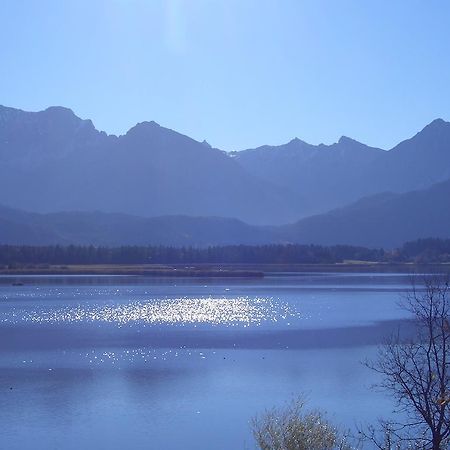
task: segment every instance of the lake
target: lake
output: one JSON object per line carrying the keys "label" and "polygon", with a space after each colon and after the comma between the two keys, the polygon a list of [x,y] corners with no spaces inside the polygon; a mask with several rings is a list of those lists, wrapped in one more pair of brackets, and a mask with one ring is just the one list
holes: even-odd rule
{"label": "lake", "polygon": [[187,279],[104,276],[38,276],[0,277],[0,448],[9,450],[90,449],[151,449],[218,450],[255,449],[249,422],[254,415],[274,406],[281,406],[299,394],[307,396],[309,407],[327,410],[329,419],[350,428],[391,415],[393,404],[387,396],[370,388],[378,379],[361,362],[374,357],[377,344],[409,316],[397,306],[401,293],[410,287],[410,277],[402,274],[316,274],[273,273],[262,279]]}

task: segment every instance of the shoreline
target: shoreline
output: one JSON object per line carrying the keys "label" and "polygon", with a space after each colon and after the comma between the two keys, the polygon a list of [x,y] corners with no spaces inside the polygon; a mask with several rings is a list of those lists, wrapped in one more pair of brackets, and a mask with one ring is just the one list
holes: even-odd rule
{"label": "shoreline", "polygon": [[0,275],[6,276],[35,275],[118,275],[164,277],[225,278],[229,277],[246,278],[262,278],[269,273],[318,273],[322,272],[335,273],[403,273],[407,274],[422,273],[450,273],[450,264],[446,263],[436,264],[395,263],[363,262],[343,262],[345,263],[322,264],[216,264],[207,263],[191,265],[113,264],[107,265],[103,264],[93,265],[52,265],[40,264],[0,269]]}
{"label": "shoreline", "polygon": [[154,265],[121,265],[63,265],[47,266],[39,265],[32,267],[27,267],[7,269],[0,269],[0,275],[7,276],[34,275],[113,275],[136,276],[163,277],[182,277],[205,278],[228,278],[232,277],[241,278],[264,278],[264,272],[256,270],[248,270],[227,268],[225,269],[219,267],[215,268],[207,267],[202,268],[198,266],[183,267]]}

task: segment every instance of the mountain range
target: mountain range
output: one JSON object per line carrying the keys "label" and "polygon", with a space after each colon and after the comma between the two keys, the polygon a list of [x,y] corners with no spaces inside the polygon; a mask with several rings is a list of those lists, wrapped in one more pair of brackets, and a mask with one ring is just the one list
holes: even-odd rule
{"label": "mountain range", "polygon": [[162,216],[151,218],[140,217],[118,213],[90,212],[67,212],[42,214],[38,213],[31,213],[6,207],[0,207],[0,229],[1,243],[13,244],[40,245],[58,244],[63,245],[75,244],[84,245],[88,244],[107,246],[134,245],[200,246],[223,245],[242,243],[251,245],[272,242],[277,238],[270,228],[249,225],[239,220],[216,217]]}
{"label": "mountain range", "polygon": [[52,107],[40,112],[31,112],[0,106],[0,205],[0,241],[4,243],[74,243],[104,245],[137,244],[191,245],[198,246],[234,244],[286,243],[347,244],[391,247],[419,237],[450,237],[450,123],[437,119],[411,138],[402,142],[388,151],[367,146],[345,136],[333,145],[311,145],[296,138],[286,144],[227,153],[151,122],[140,123],[121,136],[108,135],[96,129],[90,120],[81,120],[68,108]]}
{"label": "mountain range", "polygon": [[337,143],[330,145],[312,145],[296,139],[277,147],[266,146],[232,153],[236,160],[251,173],[278,186],[284,187],[307,201],[307,209],[302,211],[304,216],[326,211],[347,204],[365,196],[388,191],[400,193],[425,188],[450,178],[450,123],[437,118],[413,137],[402,142],[388,151],[370,147],[346,137],[341,137]]}
{"label": "mountain range", "polygon": [[0,234],[2,243],[38,245],[51,244],[90,244],[108,246],[133,245],[163,245],[204,247],[218,245],[244,244],[248,245],[297,243],[330,245],[345,244],[369,247],[395,248],[401,246],[404,242],[431,236],[450,237],[450,211],[448,207],[450,196],[450,179],[426,189],[404,193],[385,193],[367,197],[345,207],[303,219],[293,224],[281,226],[263,226],[249,225],[236,219],[212,217],[166,216],[147,218],[115,213],[89,212],[67,212],[42,214],[26,212],[0,206]]}
{"label": "mountain range", "polygon": [[108,135],[95,129],[91,121],[78,118],[71,110],[59,107],[52,107],[40,112],[26,112],[10,108],[0,107],[0,204],[36,212],[79,211],[93,211],[118,212],[149,217],[169,214],[199,216],[214,216],[233,217],[253,223],[284,223],[297,219],[301,209],[300,201],[284,189],[252,175],[226,153],[151,122],[140,123],[121,136]]}

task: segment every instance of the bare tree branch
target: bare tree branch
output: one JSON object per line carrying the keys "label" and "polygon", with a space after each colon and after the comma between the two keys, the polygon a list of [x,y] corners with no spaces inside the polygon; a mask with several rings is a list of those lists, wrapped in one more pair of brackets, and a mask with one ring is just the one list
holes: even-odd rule
{"label": "bare tree branch", "polygon": [[381,422],[379,430],[371,426],[363,435],[381,450],[409,448],[429,450],[441,450],[448,449],[450,433],[450,325],[450,284],[437,278],[426,278],[422,290],[413,283],[412,290],[405,296],[402,306],[413,315],[416,327],[416,337],[409,341],[401,339],[399,332],[379,349],[378,358],[374,363],[365,364],[383,376],[378,386],[389,393],[395,398],[398,408],[405,413],[409,420],[404,423]]}

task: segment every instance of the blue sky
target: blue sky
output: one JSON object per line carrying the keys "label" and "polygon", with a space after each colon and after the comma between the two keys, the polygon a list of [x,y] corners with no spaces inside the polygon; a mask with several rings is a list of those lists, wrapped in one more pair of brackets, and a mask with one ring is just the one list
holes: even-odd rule
{"label": "blue sky", "polygon": [[0,47],[1,51],[0,104],[31,110],[41,110],[53,104],[71,107],[81,118],[91,118],[98,129],[120,135],[137,122],[151,120],[223,149],[232,150],[285,142],[296,136],[312,143],[332,143],[344,134],[371,145],[387,148],[412,135],[437,116],[450,121],[450,5],[449,1],[373,0],[215,0],[1,0],[0,5]]}

